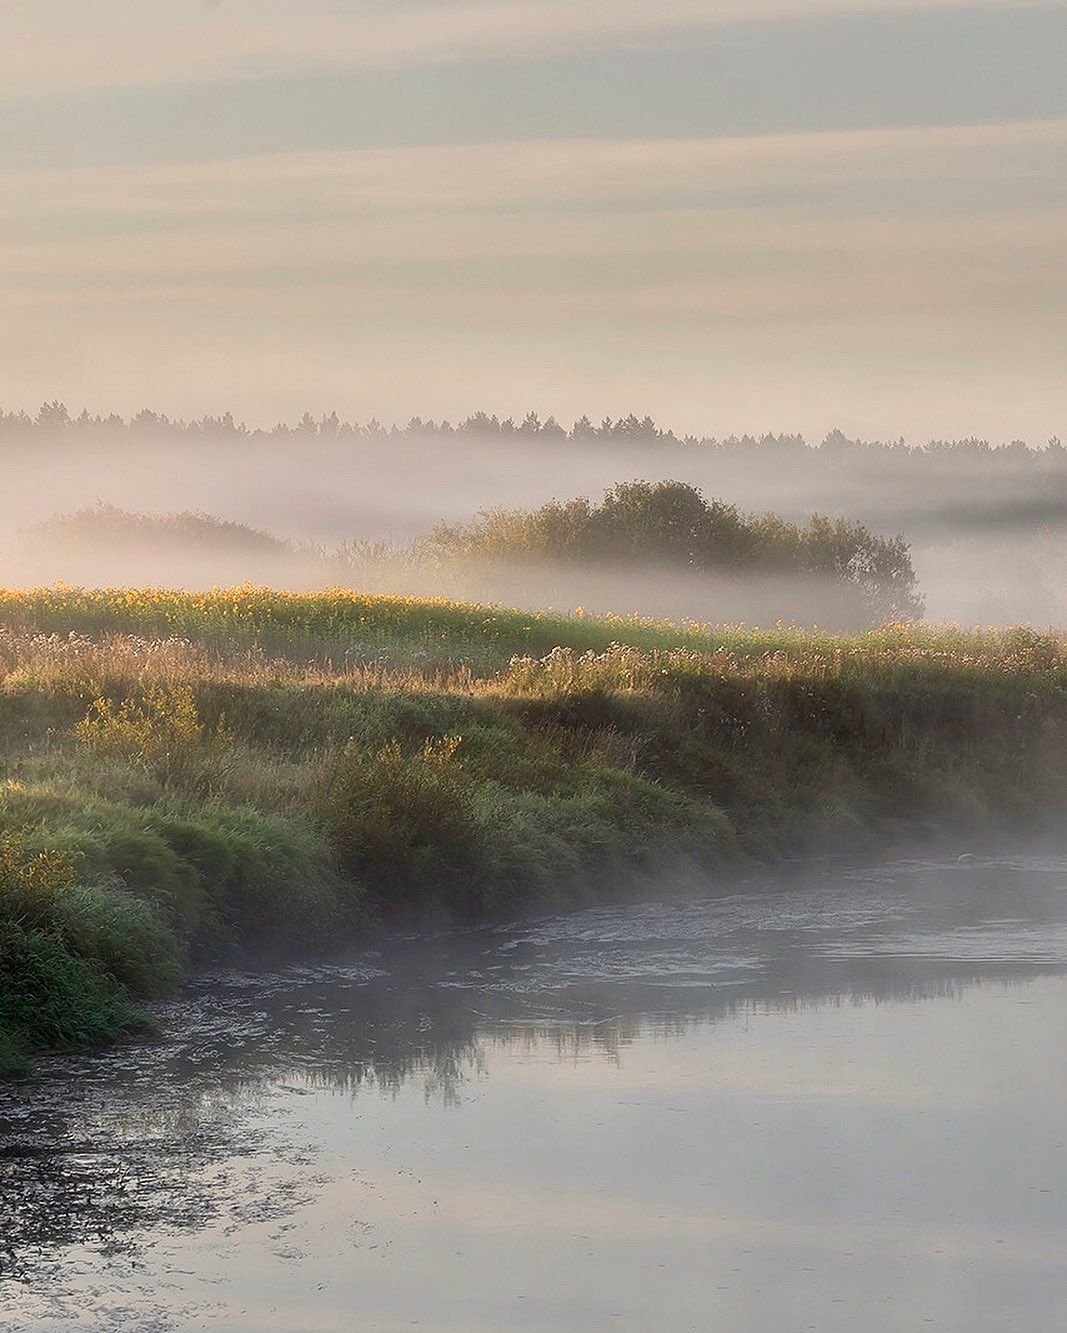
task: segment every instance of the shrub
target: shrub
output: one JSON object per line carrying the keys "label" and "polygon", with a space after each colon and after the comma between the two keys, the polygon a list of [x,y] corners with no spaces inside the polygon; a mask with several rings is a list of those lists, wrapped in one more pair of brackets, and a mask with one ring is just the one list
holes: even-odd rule
{"label": "shrub", "polygon": [[75,735],[83,744],[100,754],[136,762],[168,784],[190,770],[206,756],[220,753],[231,740],[223,717],[210,729],[202,720],[192,687],[184,684],[149,684],[140,691],[139,697],[130,697],[117,702],[105,697],[95,698],[85,718],[75,728]]}
{"label": "shrub", "polygon": [[375,905],[386,912],[418,910],[455,897],[459,886],[477,876],[482,864],[483,832],[474,810],[471,788],[454,759],[461,739],[454,736],[436,741],[428,739],[417,753],[408,755],[395,740],[375,752],[351,742],[330,767],[319,792],[319,811],[346,873],[365,883]]}

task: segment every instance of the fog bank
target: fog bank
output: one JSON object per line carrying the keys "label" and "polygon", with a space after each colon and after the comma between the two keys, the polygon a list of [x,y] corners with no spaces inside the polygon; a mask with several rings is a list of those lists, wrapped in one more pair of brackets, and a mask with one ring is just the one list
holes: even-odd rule
{"label": "fog bank", "polygon": [[[400,549],[441,522],[459,522],[495,506],[533,508],[553,498],[593,497],[620,480],[677,478],[753,513],[773,511],[794,522],[815,513],[847,516],[886,536],[902,532],[909,542],[929,618],[967,623],[1067,624],[1067,469],[1062,450],[990,449],[975,442],[918,450],[829,439],[817,450],[792,437],[729,441],[679,441],[633,419],[636,431],[568,438],[557,428],[454,431],[415,422],[404,432],[333,433],[322,424],[274,434],[245,434],[225,421],[194,431],[167,430],[155,419],[140,426],[6,430],[0,436],[4,473],[0,575],[5,582],[150,583],[200,587],[245,580],[301,588],[357,578],[370,590],[484,597],[517,603],[717,619],[762,619],[790,602],[789,588],[745,589],[735,580],[720,586],[650,570],[618,587],[604,571],[587,570],[575,584],[502,568],[487,582],[462,584],[411,566],[397,555],[347,571],[335,563],[325,574],[321,557],[344,543],[383,542]],[[56,514],[71,513],[97,501],[153,515],[199,511],[273,535],[257,546],[203,540],[147,543],[133,553],[29,542],[19,533]]]}

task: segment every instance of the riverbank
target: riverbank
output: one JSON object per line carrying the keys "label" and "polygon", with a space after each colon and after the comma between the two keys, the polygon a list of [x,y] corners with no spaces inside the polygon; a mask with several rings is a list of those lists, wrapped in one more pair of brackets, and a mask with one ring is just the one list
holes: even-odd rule
{"label": "riverbank", "polygon": [[475,921],[623,895],[657,874],[723,876],[745,865],[832,847],[852,850],[908,836],[1049,828],[1060,822],[1067,775],[1067,640],[1031,632],[898,627],[855,637],[669,626],[636,620],[572,619],[410,599],[239,590],[200,594],[57,590],[0,593],[0,1067],[16,1068],[33,1050],[101,1042],[144,1027],[137,1003],[173,989],[191,963],[223,955],[322,951],[378,922]]}

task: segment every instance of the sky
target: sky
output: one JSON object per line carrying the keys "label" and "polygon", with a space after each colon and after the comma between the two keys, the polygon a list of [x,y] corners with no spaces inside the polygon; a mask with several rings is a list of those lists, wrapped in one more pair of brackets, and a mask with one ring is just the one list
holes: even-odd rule
{"label": "sky", "polygon": [[0,406],[29,409],[58,396],[73,410],[132,413],[145,406],[186,417],[229,410],[257,425],[332,410],[349,419],[460,418],[479,408],[504,415],[645,415],[694,433],[801,431],[816,439],[834,427],[865,437],[1028,439],[1067,434],[1067,137],[1067,5],[950,0],[249,0],[0,0]]}

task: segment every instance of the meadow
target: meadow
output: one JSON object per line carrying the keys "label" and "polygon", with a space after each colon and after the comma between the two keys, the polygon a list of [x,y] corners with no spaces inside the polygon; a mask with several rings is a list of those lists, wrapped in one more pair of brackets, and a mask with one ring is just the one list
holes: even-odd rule
{"label": "meadow", "polygon": [[35,1051],[76,1047],[146,1030],[144,1003],[173,989],[190,968],[217,958],[289,957],[330,950],[383,927],[483,921],[641,892],[715,886],[754,866],[831,850],[859,854],[935,840],[967,848],[985,838],[1056,833],[1067,783],[1067,638],[1021,629],[974,632],[922,625],[890,626],[856,636],[530,613],[450,602],[332,592],[294,594],[247,587],[204,593],[59,588],[0,592],[0,1067],[18,1070]]}

